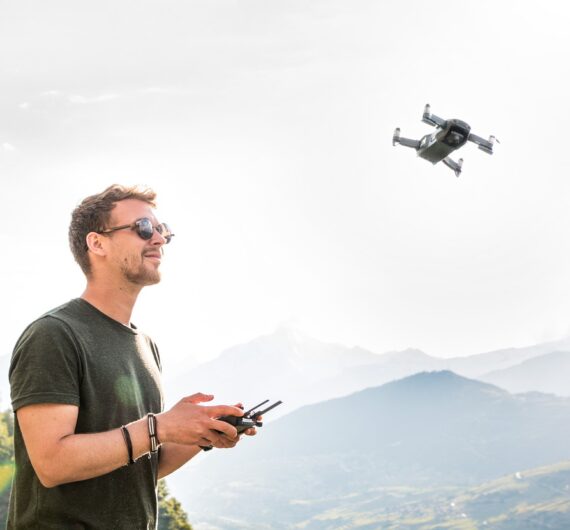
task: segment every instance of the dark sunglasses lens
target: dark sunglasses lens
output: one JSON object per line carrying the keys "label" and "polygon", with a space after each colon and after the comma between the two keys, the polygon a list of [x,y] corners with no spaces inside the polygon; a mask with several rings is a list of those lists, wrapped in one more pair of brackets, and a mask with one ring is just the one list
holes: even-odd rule
{"label": "dark sunglasses lens", "polygon": [[173,235],[171,231],[169,226],[165,223],[160,223],[156,228],[160,235],[161,234],[165,239],[167,244],[171,242],[171,239]]}
{"label": "dark sunglasses lens", "polygon": [[136,221],[137,232],[140,237],[145,240],[148,240],[152,238],[154,230],[154,228],[150,219],[144,218]]}

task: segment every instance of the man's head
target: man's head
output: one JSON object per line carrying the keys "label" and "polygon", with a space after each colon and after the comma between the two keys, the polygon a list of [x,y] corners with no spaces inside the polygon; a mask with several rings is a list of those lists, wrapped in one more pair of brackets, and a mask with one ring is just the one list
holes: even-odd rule
{"label": "man's head", "polygon": [[69,232],[69,241],[73,255],[87,277],[91,278],[95,267],[104,267],[105,270],[118,272],[128,281],[142,285],[156,283],[161,279],[158,271],[162,246],[167,240],[164,225],[159,224],[154,214],[156,193],[149,188],[131,187],[112,185],[101,193],[85,198],[73,212]]}

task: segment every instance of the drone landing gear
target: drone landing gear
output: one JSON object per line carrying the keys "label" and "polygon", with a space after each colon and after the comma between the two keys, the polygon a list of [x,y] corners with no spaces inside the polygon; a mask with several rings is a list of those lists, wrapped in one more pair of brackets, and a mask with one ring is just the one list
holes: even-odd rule
{"label": "drone landing gear", "polygon": [[461,158],[456,162],[451,159],[452,158],[447,157],[443,159],[444,164],[455,172],[456,177],[459,177],[461,173],[462,169],[463,159]]}
{"label": "drone landing gear", "polygon": [[413,148],[417,150],[420,146],[420,141],[400,137],[400,128],[396,128],[393,135],[393,146],[399,144],[404,146]]}

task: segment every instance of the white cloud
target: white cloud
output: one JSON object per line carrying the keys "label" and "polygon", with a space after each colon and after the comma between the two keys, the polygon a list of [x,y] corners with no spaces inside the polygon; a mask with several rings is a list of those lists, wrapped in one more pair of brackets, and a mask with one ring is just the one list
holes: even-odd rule
{"label": "white cloud", "polygon": [[5,142],[2,144],[2,148],[6,151],[12,152],[16,150],[16,148],[11,144],[7,142]]}
{"label": "white cloud", "polygon": [[103,94],[96,96],[88,97],[80,95],[72,95],[68,96],[68,100],[72,103],[77,104],[85,104],[98,103],[110,101],[118,98],[120,96],[117,94]]}
{"label": "white cloud", "polygon": [[176,95],[180,95],[187,94],[191,93],[191,90],[183,88],[172,86],[150,86],[140,90],[141,93],[146,94]]}
{"label": "white cloud", "polygon": [[30,108],[30,103],[26,102],[23,102],[19,104],[18,107],[23,110],[26,110]]}
{"label": "white cloud", "polygon": [[[64,99],[73,104],[85,104],[100,103],[110,101],[120,97],[117,93],[108,93],[92,96],[86,96],[78,94],[70,94],[57,90],[51,90],[41,93],[41,96],[54,97]],[[27,107],[30,104],[24,103]]]}

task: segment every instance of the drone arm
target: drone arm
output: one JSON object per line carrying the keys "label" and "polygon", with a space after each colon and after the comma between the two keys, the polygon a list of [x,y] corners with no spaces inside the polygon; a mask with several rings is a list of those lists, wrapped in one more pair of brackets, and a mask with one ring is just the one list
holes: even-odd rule
{"label": "drone arm", "polygon": [[488,141],[472,133],[469,133],[468,140],[478,145],[478,148],[489,154],[493,154],[493,148],[495,140],[495,137],[491,135]]}
{"label": "drone arm", "polygon": [[426,104],[422,118],[423,122],[435,127],[444,128],[446,124],[446,120],[443,119],[431,113],[431,108],[429,104]]}
{"label": "drone arm", "polygon": [[456,177],[459,177],[461,173],[462,169],[463,160],[462,158],[457,161],[459,162],[456,162],[450,158],[448,157],[447,157],[443,159],[444,164],[455,172]]}
{"label": "drone arm", "polygon": [[414,140],[400,137],[400,129],[396,128],[394,132],[393,139],[393,144],[394,146],[398,144],[416,149],[419,149],[420,144],[420,140]]}
{"label": "drone arm", "polygon": [[400,138],[398,143],[404,146],[409,147],[416,149],[418,149],[420,145],[420,141],[404,138]]}

